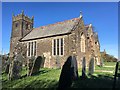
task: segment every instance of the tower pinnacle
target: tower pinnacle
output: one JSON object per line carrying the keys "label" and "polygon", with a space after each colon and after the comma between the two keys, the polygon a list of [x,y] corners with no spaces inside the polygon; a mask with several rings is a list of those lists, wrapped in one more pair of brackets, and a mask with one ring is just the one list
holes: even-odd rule
{"label": "tower pinnacle", "polygon": [[82,11],[80,11],[80,18],[82,18]]}

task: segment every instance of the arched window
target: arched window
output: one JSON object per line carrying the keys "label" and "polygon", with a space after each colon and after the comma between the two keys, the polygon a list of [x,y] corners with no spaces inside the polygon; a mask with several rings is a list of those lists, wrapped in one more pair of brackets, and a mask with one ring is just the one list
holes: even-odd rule
{"label": "arched window", "polygon": [[81,48],[81,52],[85,52],[85,37],[83,33],[81,35],[81,43],[80,44]]}

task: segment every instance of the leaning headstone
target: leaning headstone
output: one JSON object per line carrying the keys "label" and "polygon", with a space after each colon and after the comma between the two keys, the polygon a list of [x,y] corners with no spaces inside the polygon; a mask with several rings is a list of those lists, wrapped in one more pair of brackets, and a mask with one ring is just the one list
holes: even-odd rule
{"label": "leaning headstone", "polygon": [[27,66],[28,70],[27,76],[31,76],[31,72],[33,65],[33,61],[34,63],[35,57],[34,56],[30,56],[32,57],[28,58]]}
{"label": "leaning headstone", "polygon": [[83,57],[82,64],[82,78],[85,78],[86,76],[86,62],[85,57]]}
{"label": "leaning headstone", "polygon": [[9,71],[9,80],[19,79],[21,77],[20,72],[22,69],[22,64],[23,58],[21,54],[19,53],[18,55],[17,53],[13,59],[12,63],[10,64]]}
{"label": "leaning headstone", "polygon": [[32,75],[38,73],[40,68],[42,64],[42,57],[40,56],[38,56],[35,60],[33,64],[33,65],[30,75]]}
{"label": "leaning headstone", "polygon": [[77,61],[75,57],[76,56],[69,56],[67,59],[67,60],[64,64],[62,68],[61,75],[60,75],[58,89],[65,88],[70,88],[73,81],[73,80],[77,80],[78,78],[78,70]]}
{"label": "leaning headstone", "polygon": [[91,58],[90,62],[89,63],[89,73],[87,74],[92,75],[94,72],[94,58]]}

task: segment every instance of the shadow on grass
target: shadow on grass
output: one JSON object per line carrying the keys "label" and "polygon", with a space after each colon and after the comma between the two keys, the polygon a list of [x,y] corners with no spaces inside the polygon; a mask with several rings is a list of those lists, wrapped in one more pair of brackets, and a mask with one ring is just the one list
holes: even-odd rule
{"label": "shadow on grass", "polygon": [[49,72],[51,70],[40,70],[40,71],[33,74],[32,75],[32,76],[36,76],[42,74]]}
{"label": "shadow on grass", "polygon": [[[51,70],[40,70],[40,71],[33,74],[32,75],[32,76],[36,76],[49,72]],[[21,77],[20,79],[27,77],[27,74],[26,74],[22,76]]]}
{"label": "shadow on grass", "polygon": [[107,88],[112,89],[113,83],[113,78],[109,76],[105,75],[99,75],[97,76],[90,76],[88,79],[88,77],[84,79],[80,77],[79,78],[77,81],[73,82],[72,87],[75,88]]}
{"label": "shadow on grass", "polygon": [[[71,87],[72,88],[98,88],[96,89],[101,88],[109,88],[107,89],[112,90],[113,82],[113,78],[109,76],[105,75],[99,75],[97,76],[92,76],[84,78],[80,77],[79,77],[77,81],[74,81]],[[51,88],[52,90],[57,88],[58,86],[58,81],[54,80],[35,80],[33,81],[24,87],[24,89],[33,88]]]}
{"label": "shadow on grass", "polygon": [[23,88],[25,89],[32,88],[30,89],[35,88],[51,88],[51,90],[56,89],[58,86],[58,81],[54,80],[36,80],[32,81],[29,85],[25,85],[27,86]]}

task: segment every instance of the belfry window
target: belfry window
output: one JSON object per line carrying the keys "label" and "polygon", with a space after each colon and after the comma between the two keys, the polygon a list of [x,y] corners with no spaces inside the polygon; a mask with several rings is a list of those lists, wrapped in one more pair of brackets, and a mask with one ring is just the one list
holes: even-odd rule
{"label": "belfry window", "polygon": [[81,52],[85,52],[85,37],[83,33],[81,35],[81,43],[80,44],[81,48]]}
{"label": "belfry window", "polygon": [[17,24],[16,22],[15,27],[18,27],[18,23]]}
{"label": "belfry window", "polygon": [[63,43],[64,39],[62,38],[58,38],[60,39],[54,39],[52,45],[53,46],[52,51],[53,55],[64,55],[64,41]]}
{"label": "belfry window", "polygon": [[28,42],[27,47],[27,56],[36,56],[36,48],[37,46],[36,41],[32,41],[34,42]]}

